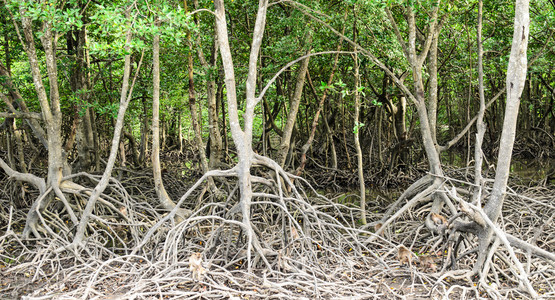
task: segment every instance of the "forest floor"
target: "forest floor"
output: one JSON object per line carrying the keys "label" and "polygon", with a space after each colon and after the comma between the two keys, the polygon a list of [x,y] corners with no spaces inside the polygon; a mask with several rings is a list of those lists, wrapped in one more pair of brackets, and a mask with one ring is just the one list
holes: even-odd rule
{"label": "forest floor", "polygon": [[[107,218],[112,235],[91,224],[91,231],[95,233],[85,248],[78,251],[58,251],[66,236],[60,231],[58,238],[23,240],[18,236],[25,222],[25,213],[22,209],[35,196],[31,190],[26,193],[27,200],[14,200],[11,196],[22,188],[6,178],[2,179],[0,246],[0,299],[289,299],[489,299],[501,295],[506,298],[527,299],[527,294],[519,290],[507,257],[502,255],[496,258],[493,270],[483,283],[444,277],[445,249],[442,237],[429,232],[423,224],[431,203],[424,203],[405,213],[376,240],[369,242],[373,230],[361,230],[357,193],[334,188],[348,185],[352,178],[342,173],[323,172],[311,180],[321,183],[315,189],[327,193],[319,197],[315,191],[307,192],[307,203],[301,203],[287,211],[298,225],[278,221],[283,211],[273,211],[266,206],[253,211],[253,222],[258,229],[257,235],[265,246],[279,251],[267,255],[268,262],[256,255],[249,271],[240,229],[216,218],[224,215],[216,205],[207,205],[199,199],[206,191],[200,190],[185,205],[196,213],[178,225],[168,222],[137,252],[131,251],[142,241],[134,236],[143,237],[154,222],[161,222],[165,214],[146,213],[152,220],[138,218],[132,223]],[[552,222],[555,211],[553,204],[555,187],[545,178],[538,181],[513,177],[503,214],[502,226],[505,232],[532,242],[549,252],[555,252],[555,227]],[[530,279],[536,291],[546,299],[555,299],[555,276],[553,265],[517,250],[520,261],[526,265]],[[127,192],[138,215],[147,209],[143,204],[156,198],[151,177],[140,171],[120,173],[119,180]],[[398,196],[403,184],[401,179],[396,187],[383,188],[377,187],[369,191],[367,213],[368,223],[380,220],[387,208]],[[170,170],[163,175],[166,186],[178,200],[192,184],[184,179],[200,177],[195,171],[177,173]],[[194,279],[189,258],[196,251],[203,255],[201,281]],[[468,252],[457,259],[457,270],[471,270],[476,257],[467,244]],[[410,265],[400,263],[397,256],[397,245],[405,245],[415,254]],[[463,181],[471,170],[449,168],[448,177]],[[434,271],[418,263],[418,257],[429,255],[438,269]],[[292,239],[284,242],[279,237],[285,231]],[[105,238],[119,235],[121,243]],[[296,233],[311,229],[313,234]]]}

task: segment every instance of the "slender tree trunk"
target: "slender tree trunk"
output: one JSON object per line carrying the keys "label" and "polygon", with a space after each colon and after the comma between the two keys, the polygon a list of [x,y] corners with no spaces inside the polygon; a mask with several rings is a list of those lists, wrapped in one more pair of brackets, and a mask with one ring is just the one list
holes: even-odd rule
{"label": "slender tree trunk", "polygon": [[[187,37],[189,45],[189,50],[187,58],[188,60],[188,85],[189,105],[192,125],[195,136],[194,138],[196,143],[197,148],[200,158],[200,163],[204,174],[209,171],[208,163],[204,146],[202,139],[202,135],[199,122],[199,111],[196,99],[194,87],[194,77],[193,73],[194,69],[193,62],[193,42],[191,36],[190,31],[187,31]],[[184,3],[186,12],[187,10],[187,1],[185,0]]]}
{"label": "slender tree trunk", "polygon": [[[123,168],[127,167],[126,166],[126,159],[125,144],[123,140],[120,140],[119,150],[120,152],[120,157],[119,166]],[[118,179],[121,179],[123,172],[120,172],[119,176],[118,174]]]}
{"label": "slender tree trunk", "polygon": [[500,215],[505,194],[507,182],[510,170],[510,165],[515,137],[516,126],[520,101],[520,96],[524,87],[527,69],[527,51],[529,28],[529,0],[516,0],[516,12],[514,29],[513,42],[507,72],[506,87],[507,85],[507,102],[505,110],[505,116],[501,135],[495,180],[490,201],[486,204],[485,209],[492,221],[495,221]]}
{"label": "slender tree trunk", "polygon": [[501,135],[495,180],[491,196],[485,208],[489,218],[494,222],[500,215],[505,194],[507,182],[510,171],[510,165],[515,137],[516,126],[521,95],[524,87],[527,69],[527,51],[529,28],[529,0],[516,0],[516,6],[513,42],[507,72],[506,87],[507,85],[507,101],[505,109],[505,117],[503,123],[503,129]]}
{"label": "slender tree trunk", "polygon": [[[165,189],[162,179],[161,172],[161,168],[159,155],[160,149],[159,113],[160,109],[160,62],[159,58],[160,48],[160,35],[155,33],[153,41],[153,86],[152,129],[152,154],[151,154],[153,173],[156,192],[161,205],[164,209],[169,210],[175,207],[175,203],[173,202]],[[154,26],[158,26],[157,21]]]}
{"label": "slender tree trunk", "polygon": [[100,155],[101,151],[100,146],[100,142],[98,128],[95,121],[95,112],[91,110],[91,114],[89,115],[90,119],[90,122],[92,126],[93,135],[94,149],[96,149],[94,156],[95,160],[95,170],[98,171],[100,170]]}
{"label": "slender tree trunk", "polygon": [[333,132],[332,132],[328,122],[328,116],[324,116],[324,118],[323,118],[326,131],[326,136],[329,138],[331,151],[332,153],[332,166],[333,170],[338,168],[337,151],[336,153],[335,142],[333,136],[334,136]]}
{"label": "slender tree trunk", "polygon": [[477,131],[474,155],[475,165],[474,173],[475,177],[474,182],[476,187],[473,196],[473,203],[480,207],[481,207],[480,201],[482,189],[482,160],[483,162],[482,144],[486,128],[483,120],[486,107],[485,106],[484,85],[483,76],[484,78],[483,65],[482,29],[483,1],[479,0],[478,5],[477,43],[478,59],[478,80],[479,84],[478,88],[480,105],[476,124]]}
{"label": "slender tree trunk", "polygon": [[[136,79],[142,63],[144,52],[142,54],[136,70],[135,76],[131,85],[129,83],[131,68],[131,54],[130,44],[132,35],[131,30],[127,32],[125,48],[127,55],[126,53],[124,60],[124,71],[120,96],[120,104],[109,155],[102,177],[90,195],[77,228],[72,244],[74,246],[82,245],[85,235],[85,231],[87,227],[89,219],[91,216],[97,200],[107,187],[116,160],[121,134],[123,127],[125,113],[129,104]],[[130,20],[130,14],[129,9],[126,13],[126,17]]]}
{"label": "slender tree trunk", "polygon": [[143,111],[143,113],[141,117],[141,138],[140,143],[139,160],[139,164],[144,165],[146,157],[148,150],[148,112],[146,100],[146,96],[144,96],[140,99],[142,99]]}
{"label": "slender tree trunk", "polygon": [[[228,133],[227,129],[228,127],[226,121],[227,116],[226,109],[226,103],[223,96],[224,84],[220,81],[218,85],[217,94],[217,103],[220,102],[221,119],[221,127],[220,127],[222,131],[221,135],[223,144],[223,150],[226,155],[228,155],[229,146],[228,141]],[[224,75],[220,76],[224,78]]]}
{"label": "slender tree trunk", "polygon": [[433,34],[432,42],[428,59],[429,79],[429,96],[427,110],[428,108],[428,116],[432,138],[434,145],[437,145],[437,113],[438,91],[437,57],[438,53],[438,42],[440,29],[439,25]]}
{"label": "slender tree trunk", "polygon": [[[74,59],[71,77],[71,85],[72,91],[80,101],[74,104],[75,114],[75,137],[77,145],[78,159],[75,172],[82,171],[88,171],[93,162],[94,145],[94,141],[92,125],[90,121],[90,113],[91,109],[83,105],[89,102],[89,90],[88,61],[86,49],[86,29],[84,28],[75,31],[71,31],[67,34],[68,46],[72,46],[67,52],[73,52]],[[66,150],[69,150],[70,146],[69,144]]]}
{"label": "slender tree trunk", "polygon": [[[216,75],[214,74],[210,76],[207,82],[207,101],[209,121],[209,134],[210,144],[209,166],[211,169],[216,168],[220,165],[223,158],[223,148],[222,139],[219,128],[219,120],[217,106],[217,94]],[[210,62],[207,61],[201,47],[200,37],[196,40],[198,56],[202,66],[207,69],[211,68],[215,70],[217,65],[218,47],[217,35],[215,32],[214,37],[214,43],[210,59]],[[195,9],[199,8],[198,0],[194,0]],[[198,20],[195,21],[198,25]]]}
{"label": "slender tree trunk", "polygon": [[132,134],[130,129],[126,130],[124,130],[123,133],[125,137],[128,140],[129,144],[130,151],[132,155],[133,164],[136,166],[139,165],[138,160],[138,151],[136,142],[134,137]]}
{"label": "slender tree trunk", "polygon": [[179,107],[178,111],[178,115],[177,118],[178,126],[177,124],[178,136],[177,134],[179,141],[178,140],[179,147],[179,153],[183,153],[183,145],[184,147],[183,141],[183,137],[182,118],[182,111]]}
{"label": "slender tree trunk", "polygon": [[[339,54],[342,45],[343,39],[341,38],[337,46],[337,52],[334,58],[334,63],[327,84],[327,88],[324,90],[319,102],[318,107],[313,120],[311,129],[309,137],[306,142],[302,147],[301,159],[300,164],[295,173],[298,177],[302,173],[305,167],[307,159],[307,153],[311,146],[313,142],[315,136],[316,130],[318,124],[320,113],[322,112],[324,105],[329,89],[328,87],[332,84],[335,73],[337,69]],[[311,85],[315,98],[317,95],[313,85]],[[344,33],[345,28],[344,26],[342,33]]]}
{"label": "slender tree trunk", "polygon": [[[465,121],[463,122],[467,124],[470,122],[470,116],[472,108],[472,104],[471,100],[473,96],[474,92],[473,85],[473,73],[469,71],[468,78],[468,91],[466,101],[466,103],[460,107],[464,110]],[[471,70],[473,69],[473,64],[472,45],[470,35],[470,31],[469,26],[465,26],[467,32],[468,38],[468,69]],[[470,165],[471,155],[471,136],[466,134],[466,165]]]}
{"label": "slender tree trunk", "polygon": [[383,125],[383,117],[384,113],[382,107],[378,107],[378,125],[377,134],[378,152],[378,156],[380,164],[380,168],[382,168],[384,164],[383,157],[383,151],[382,147],[383,141],[382,143],[383,129],[382,131]]}
{"label": "slender tree trunk", "polygon": [[[300,104],[305,81],[309,63],[309,58],[305,58],[302,62],[297,75],[296,84],[295,90],[292,98],[290,103],[289,112],[285,126],[283,130],[283,134],[277,155],[276,160],[280,165],[280,166],[284,167],[288,153],[289,153],[291,138],[296,120],[298,111]],[[311,52],[311,48],[312,34],[308,32],[307,44],[308,49],[305,55]]]}
{"label": "slender tree trunk", "polygon": [[162,150],[166,149],[167,135],[167,120],[162,116],[160,123],[159,130],[161,134],[160,143],[159,142],[161,149]]}
{"label": "slender tree trunk", "polygon": [[346,105],[343,94],[339,96],[341,100],[339,104],[340,106],[339,108],[341,112],[341,131],[343,139],[343,144],[345,152],[345,155],[347,163],[347,167],[350,171],[352,168],[351,162],[350,158],[349,149],[347,146],[346,122],[347,117],[346,114]]}
{"label": "slender tree trunk", "polygon": [[[6,148],[8,149],[8,155],[10,166],[14,169],[15,165],[11,160],[11,147],[9,144],[11,140],[12,136],[15,140],[17,148],[17,153],[19,164],[19,169],[24,173],[28,172],[26,163],[25,162],[23,143],[21,131],[17,130],[17,125],[14,118],[6,118],[5,123],[8,129],[7,132],[6,142],[7,142]],[[14,100],[11,96],[5,96],[4,94],[0,94],[0,96],[12,112],[13,113],[17,113],[13,105]],[[10,80],[9,78],[5,78],[6,82]]]}
{"label": "slender tree trunk", "polygon": [[438,18],[439,0],[437,4],[434,8],[432,14],[432,22],[430,23],[427,36],[421,51],[417,55],[416,40],[416,25],[414,8],[409,5],[406,10],[408,25],[408,40],[406,44],[402,37],[390,10],[386,8],[386,12],[395,32],[398,41],[401,45],[408,61],[411,66],[414,86],[414,98],[412,99],[416,107],[420,122],[420,130],[422,137],[423,144],[429,164],[431,173],[438,175],[443,174],[438,150],[434,141],[427,108],[424,89],[422,67],[424,60],[428,55],[434,37],[438,32]]}
{"label": "slender tree trunk", "polygon": [[12,129],[16,145],[18,161],[19,163],[19,167],[22,172],[27,173],[28,171],[27,165],[26,165],[25,161],[24,150],[21,131],[19,130],[18,129],[16,123],[12,119],[11,125],[11,129]]}
{"label": "slender tree trunk", "polygon": [[366,217],[366,211],[365,188],[364,174],[363,167],[363,159],[362,152],[359,139],[359,132],[363,125],[359,123],[360,105],[360,94],[359,90],[360,84],[359,65],[358,60],[358,53],[355,47],[354,61],[355,65],[355,90],[354,94],[355,98],[354,133],[354,138],[357,155],[357,160],[359,183],[360,193],[360,197],[361,219],[362,225],[366,225],[367,222]]}
{"label": "slender tree trunk", "polygon": [[[8,129],[6,136],[6,141],[7,157],[8,165],[12,168],[16,168],[16,166],[13,155],[13,149],[11,141],[12,139],[13,133],[11,127],[11,125]],[[13,118],[11,122],[13,123]]]}
{"label": "slender tree trunk", "polygon": [[[0,62],[0,74],[4,79],[0,81],[0,85],[4,86],[8,90],[11,101],[8,100],[8,97],[2,98],[8,107],[13,107],[14,111],[16,107],[23,113],[30,113],[30,112],[24,100],[19,91],[12,81],[9,69]],[[47,136],[43,128],[40,124],[37,119],[31,118],[25,118],[26,122],[36,138],[41,142],[45,149],[48,149]]]}
{"label": "slender tree trunk", "polygon": [[[528,61],[527,60],[527,49],[529,37],[529,0],[516,0],[514,30],[512,46],[507,71],[506,83],[507,95],[505,114],[502,130],[494,184],[489,199],[484,207],[484,211],[489,219],[495,224],[501,215],[509,174],[513,147],[516,133],[518,113],[520,102],[520,97],[524,88],[526,77]],[[473,270],[477,272],[482,269],[487,258],[488,249],[492,239],[493,229],[489,226],[483,230],[478,234],[479,240],[478,256]],[[527,274],[519,274],[524,277]],[[534,290],[529,287],[532,293]]]}

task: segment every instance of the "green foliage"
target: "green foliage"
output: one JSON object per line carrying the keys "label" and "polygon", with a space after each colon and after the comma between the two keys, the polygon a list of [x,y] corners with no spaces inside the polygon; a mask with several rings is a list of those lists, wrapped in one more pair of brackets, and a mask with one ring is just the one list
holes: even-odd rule
{"label": "green foliage", "polygon": [[117,118],[117,113],[119,108],[119,104],[117,103],[110,103],[106,105],[101,105],[97,102],[93,102],[93,103],[89,105],[94,108],[97,113],[101,115],[105,115],[113,119]]}
{"label": "green foliage", "polygon": [[364,125],[365,127],[365,124],[360,122],[357,120],[355,120],[355,124],[353,128],[353,133],[356,135],[358,135],[359,131],[359,129],[363,127]]}
{"label": "green foliage", "polygon": [[[64,33],[75,27],[80,28],[84,25],[80,16],[80,10],[77,5],[77,1],[75,0],[64,2],[62,7],[57,6],[57,1],[46,1],[42,2],[36,1],[29,1],[13,0],[7,3],[8,8],[11,10],[17,20],[19,20],[23,17],[29,18],[32,20],[47,23],[51,26],[53,31],[57,33]],[[39,38],[42,34],[42,32],[37,32]]]}
{"label": "green foliage", "polygon": [[90,16],[91,24],[89,28],[93,36],[100,37],[92,41],[90,48],[92,53],[98,55],[113,55],[122,56],[130,53],[125,52],[126,37],[129,31],[133,38],[130,44],[131,51],[142,51],[150,48],[149,40],[156,34],[161,35],[161,40],[178,46],[183,46],[187,35],[187,32],[197,30],[190,16],[180,7],[173,7],[168,3],[164,3],[159,6],[155,7],[156,14],[150,13],[151,8],[144,2],[138,7],[142,10],[132,12],[128,18],[126,15],[126,8],[117,3],[105,4],[97,4],[95,8],[95,13]]}

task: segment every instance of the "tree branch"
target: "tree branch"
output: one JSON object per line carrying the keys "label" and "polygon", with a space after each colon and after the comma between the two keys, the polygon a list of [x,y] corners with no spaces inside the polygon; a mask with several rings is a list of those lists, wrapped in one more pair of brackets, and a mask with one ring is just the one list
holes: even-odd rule
{"label": "tree branch", "polygon": [[35,186],[39,191],[41,195],[45,193],[46,189],[46,184],[44,179],[36,176],[30,173],[21,173],[12,169],[10,166],[9,167],[1,157],[0,159],[0,166],[8,176],[15,179],[15,180],[27,182]]}
{"label": "tree branch", "polygon": [[29,113],[19,112],[15,111],[17,112],[0,112],[0,117],[7,118],[14,118],[27,119],[31,119],[42,120],[42,116],[38,113],[34,113],[30,112]]}

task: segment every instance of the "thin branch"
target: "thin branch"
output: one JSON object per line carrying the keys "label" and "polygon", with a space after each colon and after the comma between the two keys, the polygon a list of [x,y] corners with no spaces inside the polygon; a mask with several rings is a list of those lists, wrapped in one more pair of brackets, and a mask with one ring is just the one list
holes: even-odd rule
{"label": "thin branch", "polygon": [[[441,152],[447,150],[454,145],[466,134],[476,121],[478,117],[478,113],[469,122],[452,140],[448,141],[445,145],[441,146],[438,146],[438,150]],[[490,107],[503,93],[505,93],[506,89],[501,89],[486,105],[486,109]]]}
{"label": "thin branch", "polygon": [[257,98],[257,103],[262,100],[262,99],[267,91],[274,82],[279,76],[282,73],[290,67],[300,61],[308,57],[327,54],[349,54],[349,55],[353,53],[352,51],[324,51],[322,52],[312,53],[304,55],[290,62],[280,69],[268,82],[262,90]]}
{"label": "thin branch", "polygon": [[363,55],[367,57],[375,64],[380,68],[385,71],[388,76],[390,76],[395,83],[410,100],[416,105],[418,104],[418,100],[416,98],[409,89],[393,72],[375,56],[371,52],[349,38],[335,29],[330,25],[324,21],[321,20],[306,11],[311,9],[302,4],[299,3],[292,0],[287,0],[291,5],[299,9],[300,12],[305,15],[312,19],[331,31],[336,35],[342,38],[352,46],[358,49]]}
{"label": "thin branch", "polygon": [[30,113],[20,112],[16,112],[18,111],[14,112],[0,112],[0,117],[7,118],[11,118],[30,119],[43,120],[42,115],[38,113],[28,112]]}

